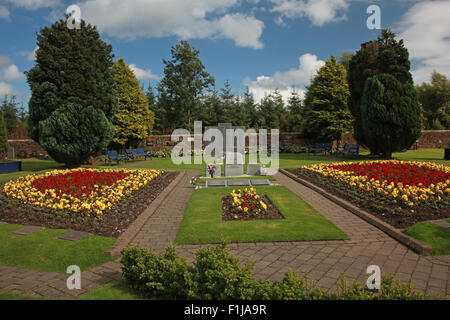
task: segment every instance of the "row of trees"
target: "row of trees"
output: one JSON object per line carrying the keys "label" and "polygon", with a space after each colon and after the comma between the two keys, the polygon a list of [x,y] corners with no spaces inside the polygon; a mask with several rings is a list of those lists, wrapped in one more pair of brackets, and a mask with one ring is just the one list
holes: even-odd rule
{"label": "row of trees", "polygon": [[[82,21],[80,29],[69,30],[62,18],[50,27],[43,28],[38,35],[38,47],[35,66],[26,73],[32,94],[29,104],[29,135],[36,141],[56,160],[74,166],[87,161],[89,157],[107,146],[118,148],[134,146],[151,133],[170,133],[177,128],[193,129],[194,120],[202,120],[205,125],[213,125],[219,122],[231,122],[235,125],[256,128],[278,128],[282,131],[299,131],[312,141],[326,141],[339,140],[343,132],[353,132],[358,143],[371,149],[372,153],[390,157],[391,153],[410,146],[420,135],[422,114],[409,69],[408,52],[401,41],[396,41],[394,33],[384,30],[377,40],[362,44],[361,49],[355,55],[343,54],[339,62],[332,56],[319,71],[308,88],[304,102],[294,89],[286,105],[280,93],[275,91],[267,95],[259,102],[255,102],[248,89],[242,96],[235,96],[228,82],[219,91],[215,89],[215,78],[208,73],[199,57],[199,52],[186,41],[182,41],[171,48],[171,58],[164,61],[164,75],[154,90],[150,85],[145,93],[135,76],[122,58],[113,63],[112,47],[101,40],[96,28]],[[437,119],[441,125],[447,123],[442,113],[448,105],[437,107],[433,105],[436,110],[425,117]],[[422,87],[423,99],[431,102],[429,87]],[[437,77],[436,83],[445,82]]]}
{"label": "row of trees", "polygon": [[23,106],[23,104],[19,106],[19,104],[16,100],[16,96],[4,96],[1,101],[0,105],[0,109],[3,113],[3,115],[6,125],[7,134],[9,135],[17,130],[24,130],[28,129],[28,114]]}

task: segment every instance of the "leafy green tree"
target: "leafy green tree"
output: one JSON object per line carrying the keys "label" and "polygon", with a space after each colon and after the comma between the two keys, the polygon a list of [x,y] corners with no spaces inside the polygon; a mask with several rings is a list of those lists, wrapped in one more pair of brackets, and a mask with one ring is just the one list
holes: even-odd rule
{"label": "leafy green tree", "polygon": [[37,36],[37,44],[39,48],[36,53],[36,65],[25,74],[32,93],[29,103],[29,131],[30,137],[41,145],[53,159],[70,167],[79,165],[107,146],[114,135],[114,127],[111,121],[117,109],[117,96],[114,86],[113,62],[112,47],[101,40],[97,29],[81,20],[80,29],[68,29],[65,21],[61,19],[51,26],[42,28]]}
{"label": "leafy green tree", "polygon": [[205,71],[205,67],[199,57],[200,52],[196,49],[191,47],[188,41],[183,40],[171,48],[171,59],[167,60],[163,59],[164,66],[164,75],[158,86],[159,98],[161,105],[165,110],[165,131],[170,132],[177,128],[193,129],[193,124],[197,117],[201,112],[201,105],[199,100],[204,90],[214,86],[214,79],[209,73]]}
{"label": "leafy green tree", "polygon": [[301,121],[302,105],[302,101],[299,94],[296,90],[292,90],[290,96],[288,100],[287,108],[289,112],[289,119],[288,130],[286,131],[293,132],[300,132],[301,130]]}
{"label": "leafy green tree", "polygon": [[335,140],[340,141],[342,134],[348,131],[351,127],[352,118],[347,106],[347,102],[349,95],[348,85],[346,79],[346,70],[342,65],[337,63],[336,58],[332,56],[318,72],[308,89],[305,98],[301,121],[302,125],[302,132],[307,139],[318,142],[331,142]]}
{"label": "leafy green tree", "polygon": [[[363,43],[360,50],[351,58],[348,75],[348,81],[350,92],[350,96],[348,104],[350,110],[354,118],[354,124],[353,133],[355,138],[359,144],[368,147],[372,141],[367,141],[362,126],[362,118],[361,107],[364,89],[367,79],[376,75],[385,74],[391,74],[403,84],[407,82],[412,82],[412,78],[410,72],[410,66],[408,50],[404,46],[403,40],[395,41],[395,34],[388,30],[383,30],[377,40]],[[375,145],[372,145],[371,154],[378,154],[383,151],[374,149]]]}
{"label": "leafy green tree", "polygon": [[115,62],[113,67],[115,79],[115,88],[118,98],[118,109],[114,117],[113,122],[115,129],[115,135],[111,143],[117,147],[135,147],[144,139],[151,134],[154,122],[154,114],[149,108],[149,101],[143,92],[136,77],[131,69],[126,64],[122,58]]}
{"label": "leafy green tree", "polygon": [[421,111],[416,92],[412,82],[406,82],[402,84],[396,77],[390,74],[382,74],[367,78],[366,85],[364,91],[361,109],[362,119],[362,125],[366,139],[371,149],[379,150],[385,158],[390,159],[393,152],[399,151],[405,148],[409,148],[421,135]]}
{"label": "leafy green tree", "polygon": [[421,86],[416,86],[417,93],[418,91],[419,101],[422,106],[425,120],[424,121],[424,128],[430,130],[450,130],[450,81],[445,76],[437,72],[433,72],[431,78],[431,84],[423,82]]}
{"label": "leafy green tree", "polygon": [[3,155],[8,152],[9,147],[8,142],[8,138],[7,131],[3,115],[3,113],[0,109],[0,159],[1,161],[4,156]]}

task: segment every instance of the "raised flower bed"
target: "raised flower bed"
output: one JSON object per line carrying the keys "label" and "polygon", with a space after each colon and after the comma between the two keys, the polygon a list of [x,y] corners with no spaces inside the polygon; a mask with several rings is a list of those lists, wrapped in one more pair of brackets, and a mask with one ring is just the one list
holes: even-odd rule
{"label": "raised flower bed", "polygon": [[319,185],[332,193],[339,195],[364,208],[396,227],[402,228],[413,224],[419,221],[450,217],[450,168],[445,166],[427,162],[413,162],[390,160],[392,161],[367,161],[350,163],[346,162],[333,164],[321,164],[302,167],[294,172],[299,176]]}
{"label": "raised flower bed", "polygon": [[276,207],[272,203],[266,195],[259,195],[256,191],[254,187],[248,188],[233,190],[230,195],[224,196],[222,198],[222,219],[226,221],[229,220],[261,220],[284,219],[284,217]]}
{"label": "raised flower bed", "polygon": [[109,236],[118,236],[149,204],[173,179],[177,175],[159,170],[100,169],[76,169],[74,170],[54,170],[38,175],[29,175],[7,182],[1,187],[0,206],[4,209],[0,211],[0,220],[15,223],[38,225],[59,228],[69,228]]}

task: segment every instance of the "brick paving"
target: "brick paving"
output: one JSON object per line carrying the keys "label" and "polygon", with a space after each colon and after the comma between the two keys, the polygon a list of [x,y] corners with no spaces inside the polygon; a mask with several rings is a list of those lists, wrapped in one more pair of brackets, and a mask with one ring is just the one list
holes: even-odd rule
{"label": "brick paving", "polygon": [[[383,274],[393,275],[398,279],[406,282],[410,280],[415,288],[429,294],[450,295],[450,256],[431,257],[418,255],[378,229],[314,191],[281,174],[275,176],[278,183],[287,187],[349,235],[350,240],[332,241],[274,242],[264,243],[246,243],[232,244],[228,246],[231,252],[243,261],[254,262],[254,277],[279,281],[287,270],[294,270],[315,280],[325,289],[335,290],[340,276],[344,271],[347,281],[358,280],[363,286],[367,279],[366,269],[371,264],[379,265]],[[66,290],[67,275],[26,270],[16,268],[0,266],[0,292],[10,292],[24,294],[30,296],[45,296],[63,299],[72,299],[100,286],[120,279],[120,265],[116,260],[82,272],[82,290]],[[188,171],[181,181],[169,195],[164,202],[150,218],[132,241],[130,245],[138,245],[160,252],[170,243],[174,241],[183,217],[187,203],[195,188],[189,184],[190,177],[198,172]],[[206,245],[177,245],[177,252],[192,263],[196,251]]]}

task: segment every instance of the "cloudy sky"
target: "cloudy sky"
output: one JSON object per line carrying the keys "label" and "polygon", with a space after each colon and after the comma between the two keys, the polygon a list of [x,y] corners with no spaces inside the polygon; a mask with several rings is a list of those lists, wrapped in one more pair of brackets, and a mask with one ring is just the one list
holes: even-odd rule
{"label": "cloudy sky", "polygon": [[359,0],[119,0],[84,0],[78,1],[52,0],[0,0],[0,95],[14,94],[26,105],[30,92],[23,72],[33,67],[36,47],[36,32],[60,18],[71,4],[75,4],[81,8],[81,17],[99,28],[102,38],[113,46],[115,58],[124,58],[141,81],[156,83],[163,72],[162,58],[170,58],[170,47],[182,39],[188,39],[194,47],[200,50],[200,57],[208,70],[216,79],[216,88],[222,88],[225,81],[229,80],[236,94],[242,93],[247,85],[258,101],[267,92],[277,89],[286,97],[293,87],[302,93],[315,73],[331,55],[338,56],[343,52],[356,52],[362,43],[377,38],[379,30],[367,28],[366,22],[370,15],[366,9],[372,4],[378,5],[381,10],[381,28],[391,28],[404,41],[410,53],[415,83],[428,82],[433,69],[450,77],[450,0],[425,1],[409,0],[373,1]]}

